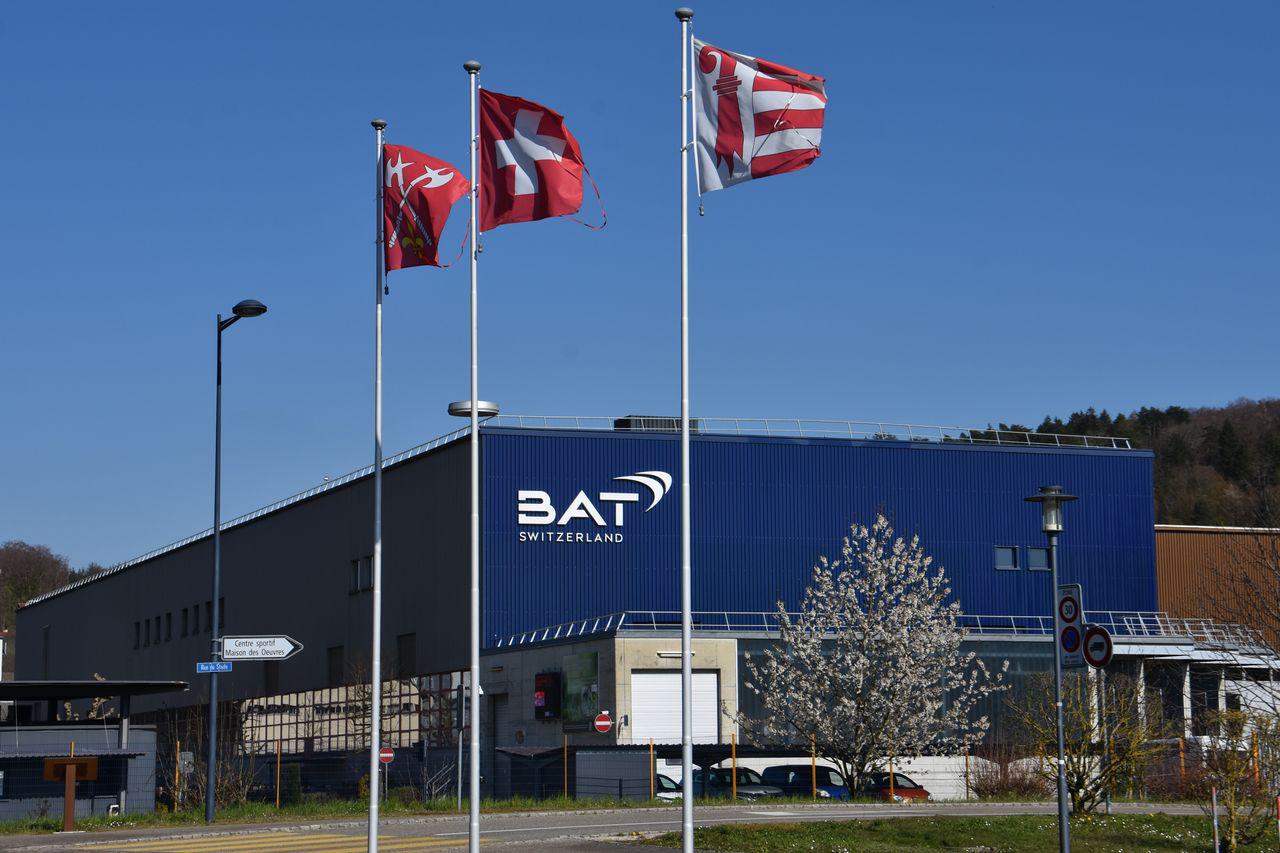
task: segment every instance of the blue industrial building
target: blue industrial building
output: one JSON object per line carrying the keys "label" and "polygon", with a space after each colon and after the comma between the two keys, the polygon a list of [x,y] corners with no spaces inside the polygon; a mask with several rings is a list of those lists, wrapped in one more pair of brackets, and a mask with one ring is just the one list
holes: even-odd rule
{"label": "blue industrial building", "polygon": [[[1169,709],[1190,724],[1194,693],[1205,708],[1221,705],[1230,687],[1220,672],[1193,685],[1193,665],[1215,663],[1200,637],[1157,611],[1151,454],[1116,439],[823,421],[697,420],[692,442],[692,480],[695,740],[727,742],[734,710],[754,707],[739,675],[745,653],[769,642],[777,603],[794,608],[820,555],[836,556],[851,524],[870,524],[880,512],[945,567],[973,646],[983,657],[1011,660],[1015,675],[1049,667],[1051,588],[1039,511],[1022,500],[1043,485],[1058,484],[1081,498],[1069,506],[1059,553],[1062,581],[1082,583],[1087,618],[1109,626],[1117,639],[1117,665],[1160,682]],[[584,747],[678,740],[679,486],[679,441],[671,418],[586,419],[498,416],[482,423],[482,638],[486,777],[501,795],[503,755],[525,756],[562,743]],[[373,480],[366,468],[224,523],[222,634],[286,633],[306,646],[289,661],[241,663],[219,682],[248,750],[281,747],[287,755],[333,755],[361,748],[360,703],[352,685],[368,681]],[[390,728],[383,740],[425,760],[434,748],[452,750],[452,690],[468,676],[468,445],[464,429],[387,459],[384,487],[384,683]],[[207,530],[40,597],[18,610],[17,676],[23,678],[192,679],[190,692],[139,701],[135,713],[196,713],[207,692],[192,668],[209,654],[211,535]],[[608,734],[594,733],[588,720],[607,708],[618,722]]]}

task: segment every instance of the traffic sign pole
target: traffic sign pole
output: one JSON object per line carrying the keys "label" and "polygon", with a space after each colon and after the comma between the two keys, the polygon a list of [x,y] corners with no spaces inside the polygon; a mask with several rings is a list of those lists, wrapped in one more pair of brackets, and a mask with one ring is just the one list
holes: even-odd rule
{"label": "traffic sign pole", "polygon": [[[1053,652],[1056,702],[1058,762],[1057,778],[1059,820],[1059,837],[1061,853],[1070,853],[1070,837],[1065,768],[1065,749],[1063,695],[1063,665],[1061,651],[1059,645],[1061,641],[1055,626],[1054,648]],[[1052,591],[1055,611],[1055,624],[1060,615],[1057,552],[1057,531],[1048,531]]]}

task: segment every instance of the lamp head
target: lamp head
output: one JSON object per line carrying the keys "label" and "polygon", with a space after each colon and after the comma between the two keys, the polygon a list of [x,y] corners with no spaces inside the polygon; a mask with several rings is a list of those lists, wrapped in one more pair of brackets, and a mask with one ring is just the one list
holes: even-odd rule
{"label": "lamp head", "polygon": [[267,307],[262,303],[256,300],[248,299],[238,303],[233,307],[232,312],[236,317],[243,318],[249,318],[261,316],[267,312]]}
{"label": "lamp head", "polygon": [[1042,509],[1042,529],[1047,534],[1054,534],[1059,533],[1063,530],[1062,513],[1062,505],[1068,502],[1078,500],[1077,496],[1067,494],[1060,485],[1042,486],[1036,495],[1024,499],[1029,502],[1041,503]]}

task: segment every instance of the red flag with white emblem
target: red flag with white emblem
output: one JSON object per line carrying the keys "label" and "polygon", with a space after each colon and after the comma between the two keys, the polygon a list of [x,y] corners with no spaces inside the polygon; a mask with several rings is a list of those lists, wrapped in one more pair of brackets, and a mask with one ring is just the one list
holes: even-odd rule
{"label": "red flag with white emblem", "polygon": [[423,265],[439,266],[438,241],[453,204],[469,191],[469,182],[449,163],[404,146],[384,144],[384,162],[385,270],[391,270]]}
{"label": "red flag with white emblem", "polygon": [[694,39],[696,156],[701,191],[705,193],[753,179],[794,171],[807,167],[820,156],[822,130],[827,99],[824,78],[761,59],[725,50]]}
{"label": "red flag with white emblem", "polygon": [[480,228],[487,231],[499,225],[573,214],[582,206],[584,163],[578,143],[566,126],[563,116],[544,106],[516,97],[481,89],[479,96],[480,130]]}

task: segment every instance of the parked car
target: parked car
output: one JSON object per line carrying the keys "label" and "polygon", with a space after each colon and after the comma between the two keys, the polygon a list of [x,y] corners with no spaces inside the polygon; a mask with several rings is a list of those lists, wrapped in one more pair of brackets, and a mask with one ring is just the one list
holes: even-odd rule
{"label": "parked car", "polygon": [[[693,776],[694,793],[698,796],[728,797],[733,793],[733,770],[726,768],[711,768],[707,770],[695,770]],[[757,772],[740,767],[737,771],[737,797],[746,800],[782,796],[783,792],[779,787],[765,784]]]}
{"label": "parked car", "polygon": [[662,774],[657,774],[655,780],[655,795],[657,799],[672,801],[678,801],[682,800],[682,789],[674,780],[667,776]]}
{"label": "parked car", "polygon": [[868,797],[902,803],[927,801],[932,797],[925,788],[901,773],[893,773],[892,792],[890,784],[890,773],[876,773],[871,775],[862,787],[861,794]]}
{"label": "parked car", "polygon": [[[812,765],[805,764],[769,766],[761,774],[762,782],[781,788],[785,794],[792,796],[813,796],[815,770]],[[817,797],[845,800],[850,799],[850,792],[845,780],[839,771],[830,767],[820,766],[816,768]]]}

